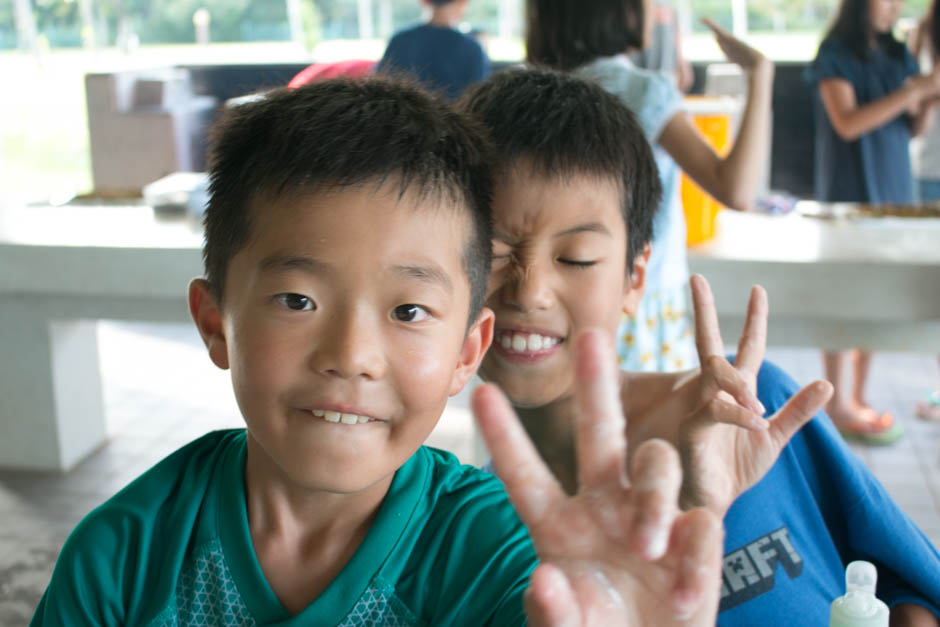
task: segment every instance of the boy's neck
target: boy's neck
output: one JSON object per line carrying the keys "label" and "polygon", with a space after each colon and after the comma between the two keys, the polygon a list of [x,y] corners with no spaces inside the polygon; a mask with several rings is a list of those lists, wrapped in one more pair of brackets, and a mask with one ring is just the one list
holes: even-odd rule
{"label": "boy's neck", "polygon": [[353,494],[341,494],[310,490],[295,484],[271,463],[249,434],[245,474],[246,507],[253,547],[265,577],[274,592],[285,608],[293,614],[298,613],[318,597],[352,557],[367,534],[387,493],[393,477],[389,477],[363,491]]}
{"label": "boy's neck", "polygon": [[460,2],[452,2],[441,6],[433,7],[430,19],[429,24],[440,27],[449,28],[456,28],[459,24],[463,17],[463,8]]}
{"label": "boy's neck", "polygon": [[525,429],[539,453],[563,488],[569,494],[574,494],[577,490],[577,462],[574,441],[574,432],[577,413],[575,399],[571,397],[557,400],[551,404],[535,408],[514,408]]}

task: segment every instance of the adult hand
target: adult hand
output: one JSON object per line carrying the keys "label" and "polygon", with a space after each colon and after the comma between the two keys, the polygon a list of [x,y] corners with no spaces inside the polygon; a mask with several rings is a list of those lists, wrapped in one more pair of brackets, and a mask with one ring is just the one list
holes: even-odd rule
{"label": "adult hand", "polygon": [[576,433],[579,492],[568,497],[540,457],[503,395],[492,385],[483,385],[474,393],[473,409],[492,456],[494,467],[532,538],[541,563],[533,573],[525,601],[527,617],[532,625],[707,625],[713,625],[717,614],[722,533],[719,519],[703,509],[680,513],[675,505],[682,476],[676,451],[662,440],[649,440],[635,450],[627,478],[625,420],[620,406],[616,362],[608,336],[598,329],[578,336],[576,373],[579,416]]}
{"label": "adult hand", "polygon": [[747,71],[754,71],[762,69],[769,70],[773,67],[772,63],[759,51],[733,36],[732,34],[709,18],[703,18],[702,22],[712,31],[720,48],[730,62],[737,64]]}
{"label": "adult hand", "polygon": [[701,368],[701,374],[691,381],[679,396],[687,411],[678,431],[678,444],[685,474],[682,495],[682,506],[703,505],[722,519],[733,501],[765,475],[794,434],[825,405],[832,393],[832,385],[825,381],[817,381],[801,389],[775,414],[767,420],[760,418],[765,410],[756,397],[757,375],[765,354],[768,309],[766,292],[759,285],[752,288],[745,324],[733,366],[726,360],[712,293],[704,277],[697,275],[690,280],[695,313],[696,342]]}

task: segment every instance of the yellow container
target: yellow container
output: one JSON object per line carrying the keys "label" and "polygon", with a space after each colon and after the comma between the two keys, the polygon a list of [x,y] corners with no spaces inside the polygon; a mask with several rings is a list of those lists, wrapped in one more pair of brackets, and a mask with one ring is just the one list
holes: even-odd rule
{"label": "yellow container", "polygon": [[[731,122],[735,107],[735,102],[726,98],[693,97],[686,97],[686,104],[694,124],[704,138],[720,155],[724,156],[730,148],[731,140]],[[687,226],[687,245],[697,244],[712,238],[715,233],[715,219],[719,211],[725,208],[683,173],[681,180],[681,198]]]}

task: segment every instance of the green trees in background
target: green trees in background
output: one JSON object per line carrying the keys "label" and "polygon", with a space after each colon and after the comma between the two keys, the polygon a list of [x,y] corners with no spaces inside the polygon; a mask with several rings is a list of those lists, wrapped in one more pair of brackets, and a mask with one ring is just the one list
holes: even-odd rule
{"label": "green trees in background", "polygon": [[[69,46],[124,45],[131,40],[143,43],[190,43],[196,41],[192,15],[199,9],[206,9],[210,15],[209,40],[215,42],[301,39],[309,50],[322,39],[373,37],[387,38],[396,30],[421,18],[420,0],[13,0],[0,2],[0,48],[35,48],[37,38],[54,47]],[[826,26],[839,0],[746,0],[749,31],[818,31]],[[521,35],[523,0],[470,0],[466,19],[472,26],[491,34]],[[695,18],[707,15],[726,25],[731,26],[731,0],[688,0]],[[905,15],[916,17],[925,11],[929,0],[908,0],[905,4]],[[693,19],[693,30],[703,28]]]}

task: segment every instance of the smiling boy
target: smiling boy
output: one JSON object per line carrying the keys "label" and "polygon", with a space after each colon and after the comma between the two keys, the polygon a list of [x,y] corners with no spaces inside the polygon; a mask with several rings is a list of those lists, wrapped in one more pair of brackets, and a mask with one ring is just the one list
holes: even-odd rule
{"label": "smiling boy", "polygon": [[[493,314],[482,306],[490,266],[490,175],[487,144],[470,119],[414,88],[380,79],[360,82],[326,81],[292,91],[280,90],[226,112],[213,140],[204,252],[206,276],[189,285],[190,311],[214,364],[229,371],[246,429],[210,433],[169,456],[86,517],[69,537],[32,622],[36,625],[254,625],[507,625],[524,623],[523,592],[531,625],[647,618],[666,625],[680,615],[685,624],[709,624],[718,598],[708,576],[717,572],[718,520],[702,510],[683,515],[654,505],[675,499],[680,473],[675,452],[662,442],[641,448],[648,461],[632,475],[637,487],[602,468],[622,468],[623,445],[604,450],[602,442],[581,442],[592,454],[583,469],[596,478],[585,495],[569,498],[557,491],[494,391],[484,388],[476,398],[478,414],[530,536],[496,478],[458,463],[452,455],[421,446],[451,397],[472,377],[491,339]],[[601,402],[614,377],[587,364],[581,388],[601,398],[585,433],[617,432],[623,416],[617,403]],[[544,513],[564,511],[564,520],[545,525]],[[670,537],[670,542],[650,545],[649,537]],[[604,516],[618,521],[614,529],[604,529]]]}
{"label": "smiling boy", "polygon": [[[702,277],[692,277],[697,346],[702,369],[673,375],[622,372],[619,396],[628,417],[626,430],[632,447],[655,435],[677,444],[684,468],[683,505],[702,504],[724,520],[726,531],[720,624],[743,625],[790,623],[827,624],[831,600],[844,593],[844,566],[853,559],[870,559],[879,569],[879,595],[890,605],[897,624],[935,625],[940,606],[940,555],[859,460],[848,451],[824,413],[812,420],[831,394],[831,385],[820,381],[801,389],[774,365],[763,363],[767,318],[766,294],[759,287],[752,290],[746,323],[734,365],[726,361],[710,289]],[[494,345],[483,361],[480,375],[503,388],[542,458],[562,485],[572,494],[582,487],[581,451],[575,437],[582,410],[575,387],[578,370],[574,338],[585,328],[602,328],[611,344],[622,312],[633,313],[642,295],[658,183],[652,153],[637,122],[619,100],[596,85],[548,70],[519,70],[502,72],[469,91],[459,103],[486,126],[497,151],[494,190],[494,262],[486,304],[495,314]]]}

